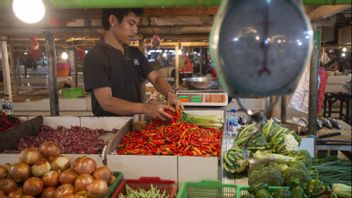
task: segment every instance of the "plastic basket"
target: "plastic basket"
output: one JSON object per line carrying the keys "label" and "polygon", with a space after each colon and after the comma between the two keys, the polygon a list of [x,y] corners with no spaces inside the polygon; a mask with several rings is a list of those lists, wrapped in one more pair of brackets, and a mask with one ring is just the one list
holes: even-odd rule
{"label": "plastic basket", "polygon": [[169,194],[171,198],[175,198],[177,188],[175,182],[171,180],[162,180],[158,177],[142,177],[139,179],[129,179],[123,180],[112,195],[111,197],[114,198],[118,198],[120,194],[122,194],[126,195],[126,186],[127,184],[130,188],[137,189],[137,188],[147,190],[151,189],[151,186],[160,190],[161,191],[165,191]]}
{"label": "plastic basket", "polygon": [[120,172],[115,172],[113,173],[116,178],[114,182],[114,183],[109,186],[109,189],[108,193],[102,198],[110,198],[112,194],[115,190],[117,187],[121,182],[124,178],[123,179],[123,174]]}
{"label": "plastic basket", "polygon": [[[241,196],[246,195],[248,194],[248,190],[249,186],[243,186],[235,184],[223,184],[219,181],[203,181],[199,182],[185,182],[182,186],[178,193],[177,198],[215,198],[213,197],[220,198],[241,198]],[[269,186],[268,189],[269,192],[273,192],[276,190],[284,188],[288,188],[289,187],[273,186]]]}
{"label": "plastic basket", "polygon": [[223,184],[219,181],[202,181],[200,182],[184,182],[181,187],[177,196],[177,198],[215,198],[213,197],[220,198],[229,198],[240,197],[241,190],[241,186],[234,184]]}
{"label": "plastic basket", "polygon": [[84,96],[84,93],[83,88],[79,87],[76,87],[72,88],[63,88],[62,91],[62,96],[66,98],[76,98]]}

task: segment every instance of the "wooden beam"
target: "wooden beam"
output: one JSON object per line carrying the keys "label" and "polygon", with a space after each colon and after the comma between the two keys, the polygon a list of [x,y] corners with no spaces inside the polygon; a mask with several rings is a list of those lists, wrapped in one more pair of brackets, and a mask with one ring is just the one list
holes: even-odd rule
{"label": "wooden beam", "polygon": [[189,15],[215,15],[217,11],[218,8],[216,7],[199,7],[197,8],[149,8],[143,9],[143,15],[148,16],[170,16]]}
{"label": "wooden beam", "polygon": [[317,21],[323,19],[324,19],[331,16],[341,12],[343,11],[351,8],[351,5],[323,5],[325,6],[320,6],[317,8],[309,12],[308,15],[311,21]]}
{"label": "wooden beam", "polygon": [[[205,15],[201,15],[199,16],[156,16],[148,17],[149,19],[149,24],[147,25],[162,26],[169,26],[180,25],[184,26],[191,25],[206,25],[211,26],[213,22],[214,18],[213,16]],[[140,24],[143,25],[145,24]]]}

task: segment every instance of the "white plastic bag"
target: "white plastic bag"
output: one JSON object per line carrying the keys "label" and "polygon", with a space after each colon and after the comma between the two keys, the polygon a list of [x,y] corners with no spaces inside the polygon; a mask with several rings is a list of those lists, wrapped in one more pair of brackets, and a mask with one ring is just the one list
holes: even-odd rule
{"label": "white plastic bag", "polygon": [[309,97],[309,77],[310,79],[309,73],[310,75],[309,69],[309,65],[307,65],[302,75],[298,85],[294,93],[291,98],[290,103],[289,101],[288,107],[301,112],[308,113]]}

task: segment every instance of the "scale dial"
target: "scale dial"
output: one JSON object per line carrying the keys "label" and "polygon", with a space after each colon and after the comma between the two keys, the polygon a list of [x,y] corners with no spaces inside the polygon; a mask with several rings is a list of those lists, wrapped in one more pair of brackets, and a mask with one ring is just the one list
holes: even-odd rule
{"label": "scale dial", "polygon": [[310,24],[300,6],[292,0],[241,0],[237,1],[229,0],[224,0],[221,5],[217,14],[211,34],[210,43],[211,54],[222,86],[231,96],[238,96],[242,97],[251,96],[259,96],[282,95],[291,92],[295,89],[300,75],[309,59],[311,51],[313,33],[311,29]]}

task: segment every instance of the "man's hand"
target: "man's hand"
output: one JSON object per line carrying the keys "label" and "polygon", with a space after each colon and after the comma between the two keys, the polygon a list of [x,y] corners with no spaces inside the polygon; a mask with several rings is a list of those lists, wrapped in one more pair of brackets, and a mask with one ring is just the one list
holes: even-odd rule
{"label": "man's hand", "polygon": [[164,111],[166,110],[170,110],[174,112],[175,112],[175,109],[172,107],[168,105],[156,104],[146,103],[145,105],[144,103],[143,113],[144,113],[154,119],[157,119],[165,121],[169,119],[172,119],[172,116],[166,112]]}
{"label": "man's hand", "polygon": [[180,110],[182,112],[184,108],[180,100],[178,99],[176,94],[169,92],[168,93],[168,103],[169,105],[174,107],[176,110]]}

